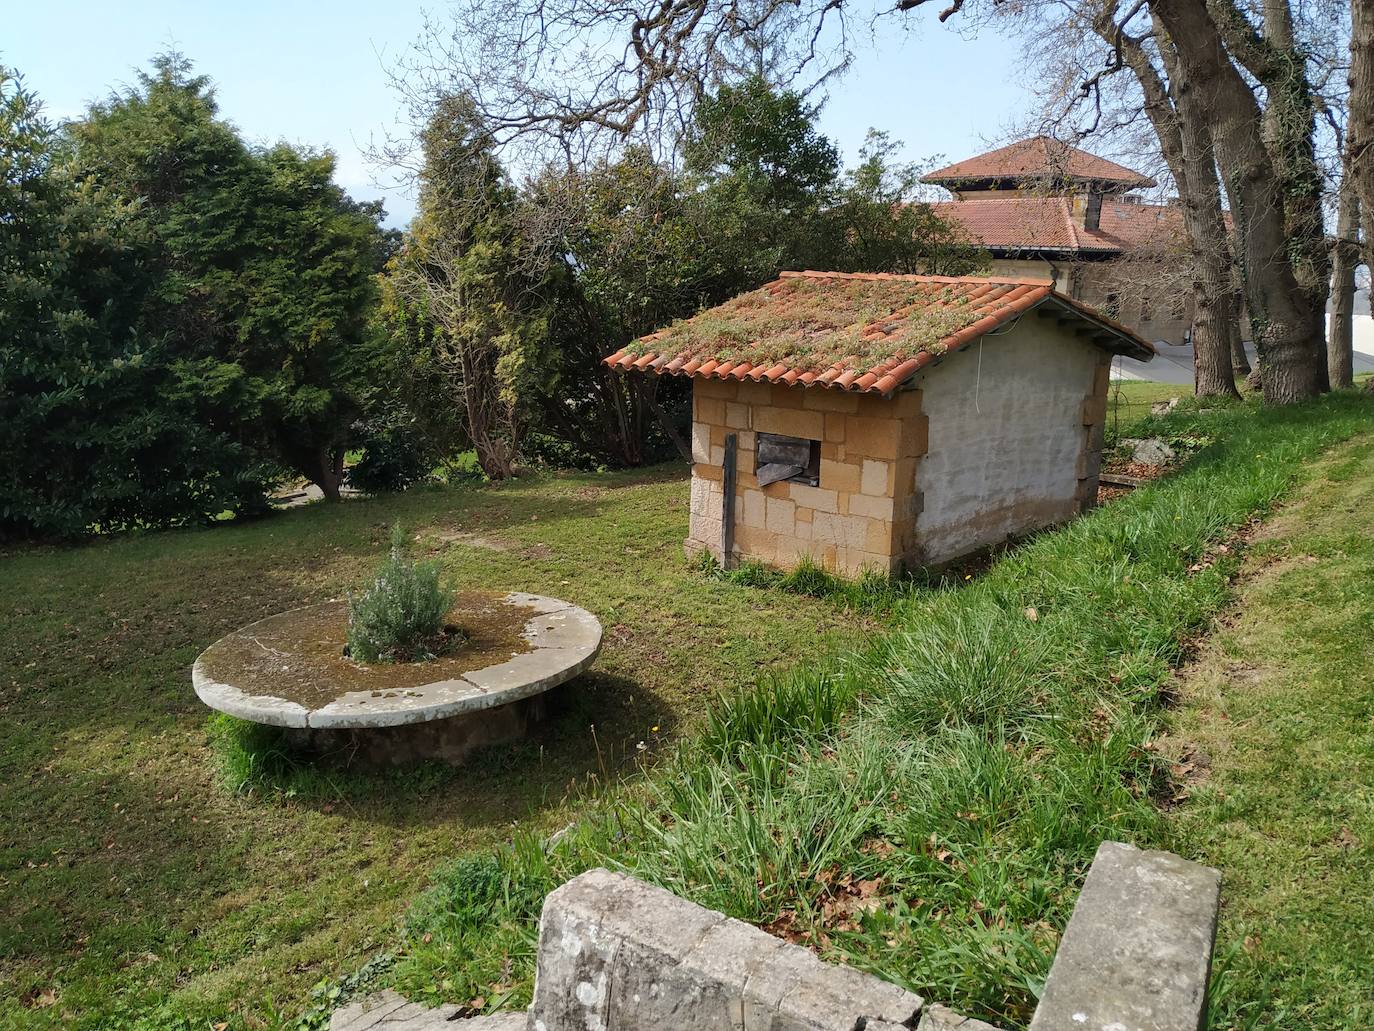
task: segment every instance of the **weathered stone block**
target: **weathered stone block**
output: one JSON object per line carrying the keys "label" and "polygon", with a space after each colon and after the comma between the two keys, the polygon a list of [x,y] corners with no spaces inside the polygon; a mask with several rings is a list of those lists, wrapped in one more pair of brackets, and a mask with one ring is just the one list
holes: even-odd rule
{"label": "weathered stone block", "polygon": [[828,460],[823,456],[820,466],[819,482],[822,487],[842,492],[857,492],[861,490],[862,471],[860,466],[853,463]]}
{"label": "weathered stone block", "polygon": [[745,385],[734,381],[729,381],[709,379],[693,379],[692,384],[694,398],[707,398],[727,400],[734,400],[740,392],[740,388]]}
{"label": "weathered stone block", "polygon": [[889,462],[871,459],[864,459],[862,463],[860,490],[864,494],[876,497],[887,496],[893,494],[893,465]]}
{"label": "weathered stone block", "polygon": [[778,434],[814,440],[820,440],[824,435],[825,413],[798,409],[770,407],[756,407],[753,412],[752,419],[754,431]]}
{"label": "weathered stone block", "polygon": [[900,557],[890,555],[871,553],[858,548],[838,547],[836,552],[833,569],[837,572],[848,577],[857,577],[867,572],[876,572],[882,574],[887,574],[897,571],[901,563]]}
{"label": "weathered stone block", "polygon": [[725,414],[724,421],[727,426],[736,429],[749,429],[751,409],[749,405],[736,402],[727,402],[725,406]]}
{"label": "weathered stone block", "polygon": [[900,457],[919,457],[929,450],[929,416],[917,414],[901,419]]}
{"label": "weathered stone block", "polygon": [[694,414],[697,421],[703,422],[714,425],[723,425],[725,421],[726,409],[726,402],[720,399],[699,395],[694,395]]}
{"label": "weathered stone block", "polygon": [[807,389],[802,387],[779,384],[771,387],[769,402],[772,406],[782,408],[802,408],[804,396],[808,393]]}
{"label": "weathered stone block", "polygon": [[848,1031],[885,1020],[911,1028],[923,1004],[918,996],[855,970],[825,964],[804,949],[784,943],[751,926],[691,904],[655,887],[603,870],[594,870],[557,889],[546,901],[542,918],[531,1027],[536,1031]]}
{"label": "weathered stone block", "polygon": [[1105,394],[1100,395],[1092,394],[1085,399],[1082,410],[1082,421],[1084,425],[1097,425],[1105,422],[1107,406],[1107,398]]}
{"label": "weathered stone block", "polygon": [[846,417],[844,442],[846,455],[886,459],[899,458],[902,432],[902,422],[892,418],[871,418],[850,415]]}
{"label": "weathered stone block", "polygon": [[331,1019],[330,1031],[524,1031],[529,1025],[529,1014],[523,1010],[464,1019],[457,1019],[458,1006],[446,1005],[431,1009],[408,1001],[392,990],[387,990],[337,1010]]}
{"label": "weathered stone block", "polygon": [[[607,1018],[615,1002],[648,992],[651,979],[657,973],[675,968],[711,927],[723,921],[724,917],[637,881],[602,870],[593,870],[566,883],[547,896],[541,917],[537,970],[532,1008],[534,1031],[584,1031],[607,1028]],[[633,1028],[654,1026],[632,1022],[622,1026]],[[664,1007],[677,1005],[664,998]]]}
{"label": "weathered stone block", "polygon": [[737,397],[738,401],[755,406],[767,406],[773,403],[773,388],[771,384],[748,381],[738,383],[738,392]]}
{"label": "weathered stone block", "polygon": [[1094,379],[1092,391],[1093,395],[1100,396],[1105,399],[1109,391],[1110,387],[1111,355],[1103,355],[1104,361],[1100,361],[1094,372]]}
{"label": "weathered stone block", "polygon": [[826,413],[824,420],[824,440],[831,442],[842,442],[845,438],[845,415],[841,413]]}
{"label": "weathered stone block", "polygon": [[[949,1008],[938,1004],[932,1004],[923,1008],[917,1031],[999,1031],[996,1027],[980,1020],[962,1016]],[[880,1028],[871,1025],[864,1031],[881,1031]]]}
{"label": "weathered stone block", "polygon": [[706,514],[706,503],[709,496],[709,481],[693,477],[690,484],[689,497],[689,510],[692,516],[700,516]]}
{"label": "weathered stone block", "polygon": [[[805,959],[799,961],[804,977],[784,996],[777,1010],[783,1027],[792,1026],[801,1031],[822,1028],[844,1031],[855,1026],[855,1017],[866,1017],[863,1027],[868,1028],[875,1022],[888,1022],[909,1028],[918,1017],[924,1002],[920,997],[897,986],[848,967],[825,964],[804,949]],[[780,1027],[776,1018],[773,1027]]]}
{"label": "weathered stone block", "polygon": [[785,484],[790,489],[789,496],[800,507],[806,507],[818,512],[834,513],[838,512],[838,493],[834,490],[795,483]]}
{"label": "weathered stone block", "polygon": [[[893,554],[894,550],[894,531],[890,520],[869,518],[859,514],[857,518],[865,519],[866,524],[865,528],[864,549],[871,553],[886,556]],[[854,496],[857,500],[863,496]]]}
{"label": "weathered stone block", "polygon": [[751,527],[765,527],[766,496],[757,490],[744,490],[743,495],[743,512],[740,521],[741,525]]}
{"label": "weathered stone block", "polygon": [[693,422],[692,431],[692,457],[694,463],[703,464],[710,462],[711,430],[710,424],[699,420]]}
{"label": "weathered stone block", "polygon": [[689,537],[718,554],[722,541],[722,524],[720,519],[709,516],[693,516],[690,521],[689,532]]}
{"label": "weathered stone block", "polygon": [[1031,1026],[1032,1031],[1058,1031],[1069,1028],[1091,1031],[1198,1031],[1205,1019],[1207,986],[1219,903],[1220,873],[1166,852],[1140,850],[1128,845],[1105,841],[1099,848],[1059,947]]}
{"label": "weathered stone block", "polygon": [[795,517],[796,505],[791,499],[767,498],[765,527],[771,532],[782,535],[791,535],[795,533]]}
{"label": "weathered stone block", "polygon": [[907,418],[919,415],[921,411],[922,392],[918,390],[904,390],[897,393],[890,403],[893,414],[899,418]]}
{"label": "weathered stone block", "polygon": [[859,400],[857,395],[833,389],[811,387],[801,391],[803,408],[821,411],[852,413],[858,412]]}
{"label": "weathered stone block", "polygon": [[848,509],[850,514],[865,516],[872,519],[891,522],[896,515],[894,498],[888,497],[875,497],[864,494],[851,494],[848,500]]}
{"label": "weathered stone block", "polygon": [[849,516],[817,510],[813,515],[812,534],[813,540],[835,544],[840,547],[863,549],[865,543],[867,526]]}

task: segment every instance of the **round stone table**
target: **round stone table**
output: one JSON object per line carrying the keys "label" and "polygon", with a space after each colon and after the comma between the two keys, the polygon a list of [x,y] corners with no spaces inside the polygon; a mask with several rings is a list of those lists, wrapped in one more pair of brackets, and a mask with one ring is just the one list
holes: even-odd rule
{"label": "round stone table", "polygon": [[469,637],[455,653],[419,663],[361,664],[346,657],[347,602],[329,601],[265,618],[221,639],[200,655],[192,669],[193,686],[200,699],[212,708],[246,720],[284,728],[289,741],[298,747],[348,762],[399,764],[430,758],[459,763],[475,749],[523,738],[532,722],[545,716],[547,692],[589,668],[599,651],[603,631],[595,615],[559,599],[524,593],[462,592],[447,618]]}

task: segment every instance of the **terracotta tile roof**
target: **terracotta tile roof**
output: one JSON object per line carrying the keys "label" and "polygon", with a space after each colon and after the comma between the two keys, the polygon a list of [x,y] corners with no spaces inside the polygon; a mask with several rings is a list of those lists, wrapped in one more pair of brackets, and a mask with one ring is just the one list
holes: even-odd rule
{"label": "terracotta tile roof", "polygon": [[1138,172],[1046,136],[1036,136],[956,163],[926,175],[922,181],[956,188],[962,183],[992,180],[1024,180],[1063,179],[1113,184],[1121,188],[1149,187],[1156,185],[1154,180]]}
{"label": "terracotta tile roof", "polygon": [[1153,347],[1124,326],[1059,293],[1046,280],[810,272],[786,272],[777,280],[644,338],[604,359],[611,368],[693,377],[763,381],[888,395],[928,364],[1047,302],[1102,331],[1093,341],[1113,351],[1148,360],[1155,353]]}
{"label": "terracotta tile roof", "polygon": [[1087,230],[1073,217],[1070,198],[1059,196],[1035,196],[1021,195],[938,202],[930,206],[939,216],[962,227],[972,240],[995,252],[1045,250],[1092,254],[1116,254],[1133,249],[1178,245],[1184,242],[1181,210],[1175,206],[1138,204],[1103,199],[1098,230]]}

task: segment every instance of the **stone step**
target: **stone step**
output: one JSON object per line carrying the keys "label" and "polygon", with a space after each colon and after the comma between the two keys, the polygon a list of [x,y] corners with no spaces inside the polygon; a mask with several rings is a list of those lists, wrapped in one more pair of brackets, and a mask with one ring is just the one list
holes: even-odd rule
{"label": "stone step", "polygon": [[351,1004],[335,1012],[330,1023],[330,1031],[527,1031],[528,1015],[524,1010],[467,1018],[456,1017],[461,1007],[450,1005],[430,1008],[408,1001],[394,991],[386,990]]}

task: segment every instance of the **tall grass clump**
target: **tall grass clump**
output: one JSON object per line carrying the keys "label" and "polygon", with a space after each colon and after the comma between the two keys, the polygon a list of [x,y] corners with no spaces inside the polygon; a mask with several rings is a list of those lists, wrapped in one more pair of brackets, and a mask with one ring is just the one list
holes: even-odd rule
{"label": "tall grass clump", "polygon": [[699,745],[707,753],[722,758],[736,756],[748,748],[797,740],[818,740],[834,727],[851,707],[856,689],[854,682],[837,671],[805,670],[772,675],[750,690],[718,697],[708,712]]}
{"label": "tall grass clump", "polygon": [[795,566],[788,570],[780,570],[751,559],[742,561],[732,569],[724,569],[711,553],[704,551],[697,561],[697,568],[706,576],[742,586],[776,590],[829,600],[850,609],[869,613],[886,614],[901,601],[922,589],[920,581],[914,578],[893,576],[884,571],[868,567],[853,579],[836,575],[818,565],[810,555],[802,555]]}
{"label": "tall grass clump", "polygon": [[445,641],[444,618],[453,605],[455,593],[441,583],[438,562],[419,562],[410,558],[408,539],[399,523],[393,526],[389,553],[369,586],[358,596],[349,595],[348,645],[350,657],[363,662],[398,661],[421,661],[432,658],[453,641]]}
{"label": "tall grass clump", "polygon": [[903,627],[877,646],[864,668],[878,670],[889,691],[888,704],[893,716],[913,732],[933,732],[943,727],[975,726],[994,731],[1027,718],[1040,697],[1044,679],[1043,640],[1030,629],[1025,618],[1009,618],[1005,610],[987,600],[947,593],[931,604],[925,618]]}
{"label": "tall grass clump", "polygon": [[[407,986],[461,1001],[499,982],[516,1005],[528,996],[541,892],[594,865],[621,870],[768,929],[1007,1029],[1027,1025],[1087,867],[1103,838],[1168,845],[1157,800],[1169,777],[1152,744],[1162,725],[1166,683],[1189,644],[1227,601],[1239,543],[1218,546],[1287,492],[1324,447],[1374,426],[1374,406],[1342,394],[1282,411],[1243,406],[1177,416],[1178,430],[1216,439],[1172,476],[1008,552],[975,581],[905,591],[892,632],[850,654],[807,660],[745,692],[717,700],[703,732],[635,781],[589,802],[576,826],[552,843],[517,842],[503,857],[520,892],[475,892],[497,903],[477,915],[443,877],[413,927],[413,949],[397,970]],[[814,588],[820,580],[806,570],[791,580]]]}

